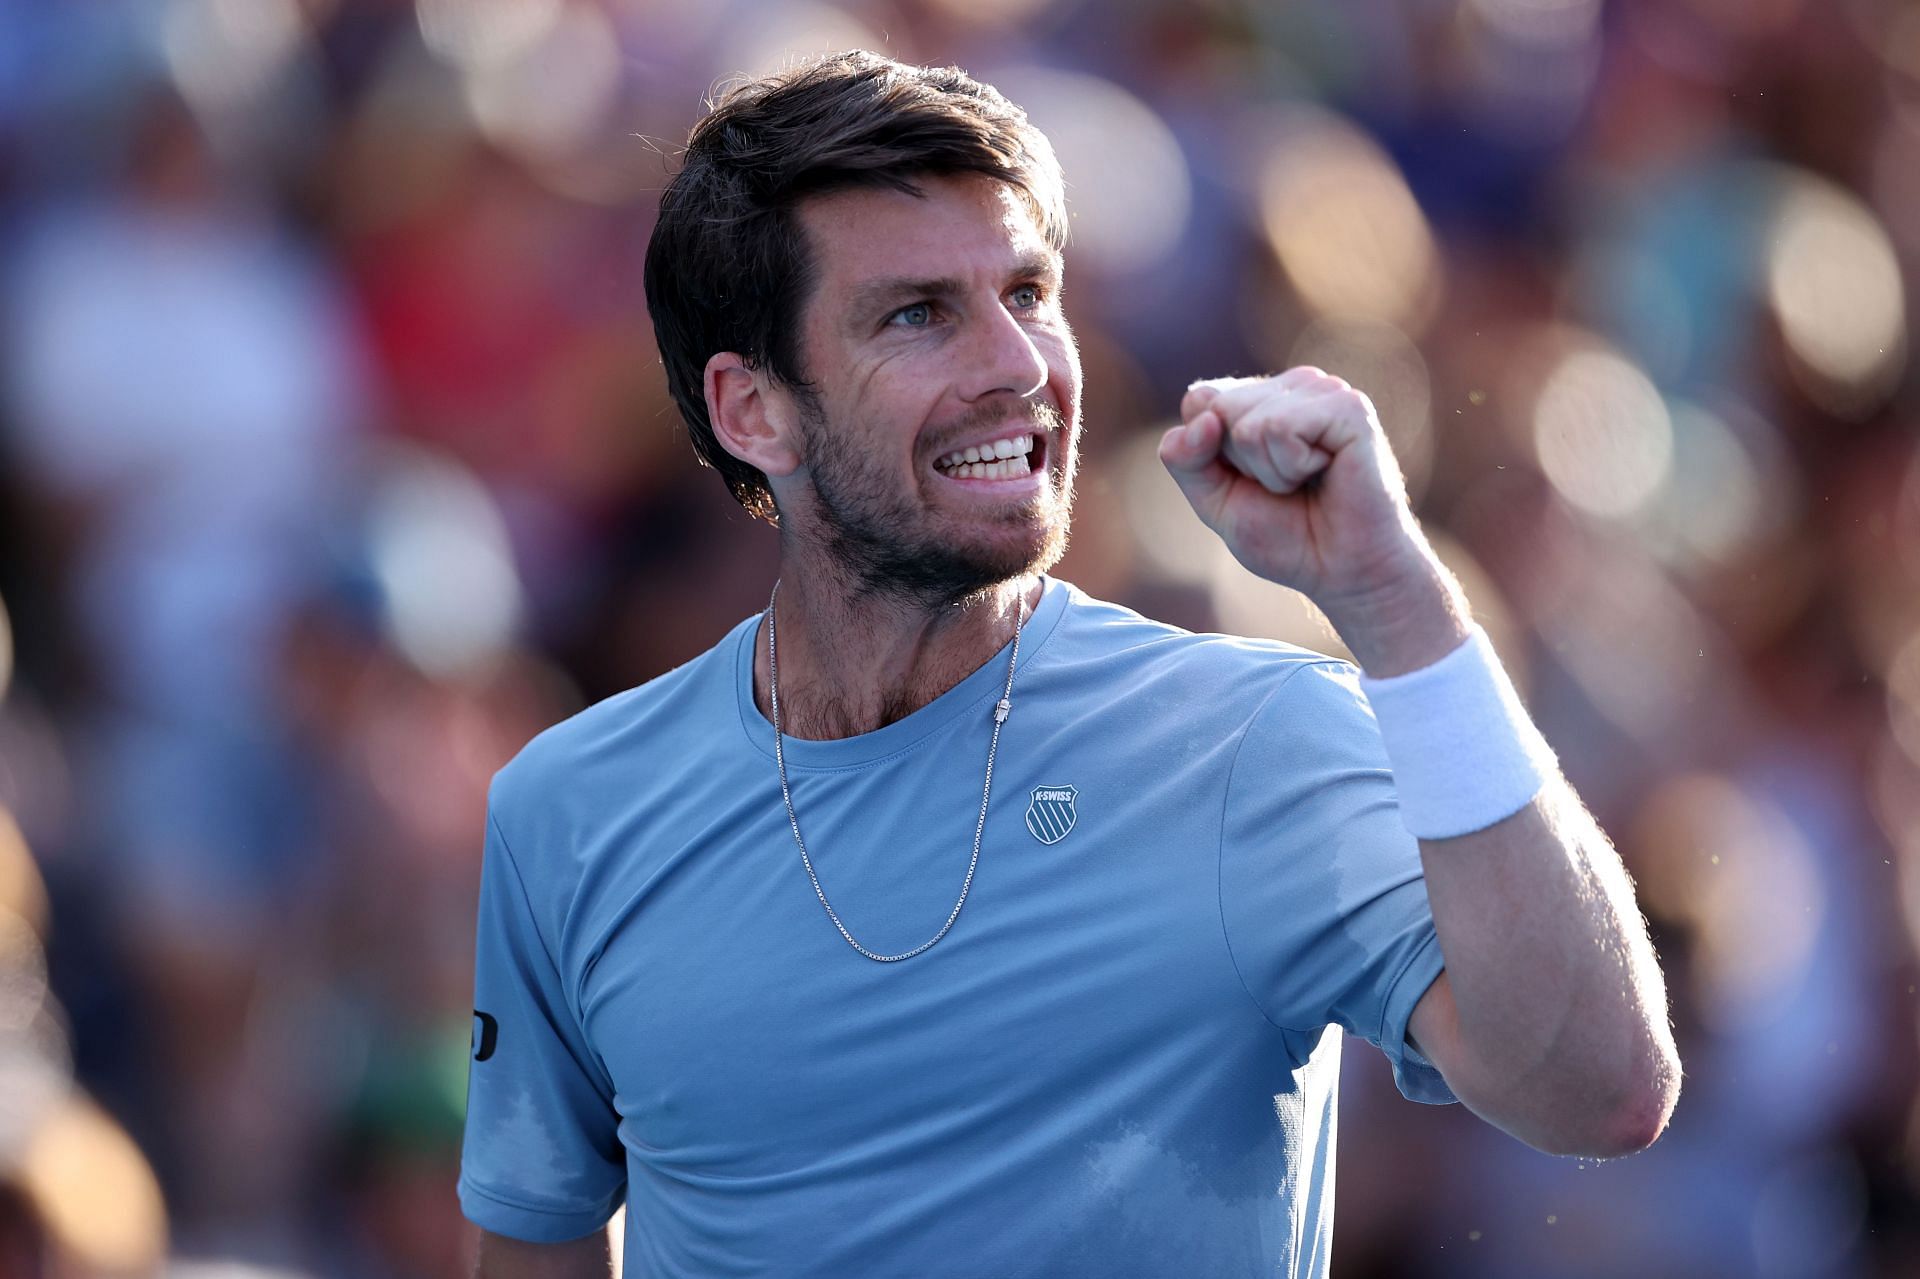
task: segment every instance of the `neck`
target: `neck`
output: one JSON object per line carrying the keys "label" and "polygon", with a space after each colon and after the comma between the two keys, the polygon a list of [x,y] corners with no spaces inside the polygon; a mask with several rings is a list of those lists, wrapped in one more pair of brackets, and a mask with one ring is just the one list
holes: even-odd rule
{"label": "neck", "polygon": [[[842,738],[876,730],[927,705],[978,669],[1011,640],[1023,614],[1030,615],[1041,594],[1040,578],[1025,575],[989,586],[959,600],[928,601],[857,588],[828,574],[802,571],[784,558],[773,616],[777,634],[782,729],[788,736],[815,739]],[[767,623],[763,621],[755,638],[754,695],[763,714],[771,715]]]}

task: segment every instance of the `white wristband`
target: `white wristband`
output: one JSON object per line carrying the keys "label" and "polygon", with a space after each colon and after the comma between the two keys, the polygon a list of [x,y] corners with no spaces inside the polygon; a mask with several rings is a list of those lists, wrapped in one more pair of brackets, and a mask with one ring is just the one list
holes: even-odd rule
{"label": "white wristband", "polygon": [[1360,684],[1376,715],[1397,788],[1403,824],[1419,839],[1443,839],[1481,830],[1523,809],[1558,770],[1557,758],[1530,719],[1481,626],[1475,624],[1465,642],[1433,664],[1405,674],[1377,679],[1361,675]]}

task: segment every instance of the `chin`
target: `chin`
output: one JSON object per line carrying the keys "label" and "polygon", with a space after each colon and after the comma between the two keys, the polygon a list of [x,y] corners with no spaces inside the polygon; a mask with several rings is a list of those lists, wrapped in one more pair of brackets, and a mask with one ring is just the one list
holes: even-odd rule
{"label": "chin", "polygon": [[1006,582],[1051,569],[1064,554],[1069,534],[1065,520],[1043,525],[1028,525],[1020,530],[1023,536],[967,539],[957,535],[927,537],[914,544],[840,546],[841,556],[867,591],[947,604],[970,600]]}
{"label": "chin", "polygon": [[1014,541],[1010,539],[993,546],[981,546],[973,548],[953,547],[953,555],[971,559],[976,566],[979,587],[983,588],[1022,577],[1045,573],[1054,567],[1064,555],[1069,541],[1069,526],[1063,520],[1030,529],[1031,536]]}
{"label": "chin", "polygon": [[855,486],[820,483],[825,475],[816,480],[818,542],[828,559],[842,568],[855,589],[864,594],[900,597],[926,603],[956,603],[1009,581],[1051,569],[1061,558],[1067,547],[1071,507],[1070,490],[1037,494],[1030,500],[999,508],[955,505],[942,510],[930,505],[880,504],[854,499]]}

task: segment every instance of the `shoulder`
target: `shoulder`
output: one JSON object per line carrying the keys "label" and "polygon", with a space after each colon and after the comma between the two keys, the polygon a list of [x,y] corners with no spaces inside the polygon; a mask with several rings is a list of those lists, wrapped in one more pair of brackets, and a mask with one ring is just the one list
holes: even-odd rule
{"label": "shoulder", "polygon": [[674,761],[687,761],[712,751],[734,721],[736,663],[757,616],[744,619],[711,648],[677,668],[592,705],[536,735],[495,775],[488,799],[495,823],[521,825],[545,815],[562,814],[576,802],[602,793],[637,790]]}
{"label": "shoulder", "polygon": [[1195,632],[1142,615],[1131,608],[1092,597],[1074,586],[1063,584],[1069,594],[1065,614],[1047,657],[1064,668],[1098,668],[1130,690],[1165,684],[1232,694],[1231,702],[1243,708],[1279,703],[1319,708],[1329,713],[1366,707],[1358,681],[1359,671],[1350,663],[1292,643],[1223,633]]}

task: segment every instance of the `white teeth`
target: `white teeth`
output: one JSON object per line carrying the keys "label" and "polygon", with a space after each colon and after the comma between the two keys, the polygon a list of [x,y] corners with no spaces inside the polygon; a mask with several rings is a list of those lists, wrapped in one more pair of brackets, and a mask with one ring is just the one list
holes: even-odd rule
{"label": "white teeth", "polygon": [[[1025,453],[1017,453],[1008,458],[968,463],[963,462],[951,466],[951,476],[961,479],[1006,479],[1022,477],[1032,473],[1034,467]],[[942,460],[940,465],[948,467],[954,454]]]}
{"label": "white teeth", "polygon": [[939,459],[937,465],[948,470],[957,479],[991,479],[1012,478],[1033,473],[1029,455],[1034,447],[1034,435],[1022,434],[952,452]]}

